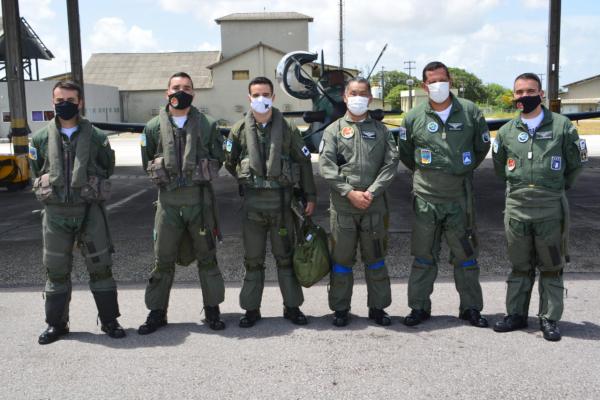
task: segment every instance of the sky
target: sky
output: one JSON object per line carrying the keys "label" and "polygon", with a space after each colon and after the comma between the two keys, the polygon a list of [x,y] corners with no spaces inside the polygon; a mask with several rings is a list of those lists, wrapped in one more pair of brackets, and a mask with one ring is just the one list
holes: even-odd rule
{"label": "sky", "polygon": [[[451,67],[459,67],[475,74],[485,83],[495,82],[511,88],[514,76],[524,72],[546,73],[549,0],[344,0],[344,66],[368,71],[373,66],[380,51],[387,42],[388,46],[376,70],[404,70],[406,61],[415,61],[416,70],[413,75],[420,76],[422,69],[429,61],[438,60]],[[326,63],[337,65],[339,61],[339,5],[337,0],[262,1],[258,0],[80,0],[79,5],[84,65],[92,53],[113,52],[157,52],[220,50],[220,26],[213,20],[236,12],[294,11],[313,17],[314,21],[309,24],[309,51],[324,51]],[[562,4],[560,63],[559,83],[563,85],[600,74],[600,0],[564,0]],[[40,61],[40,77],[62,73],[70,69],[66,7],[65,0],[20,0],[20,11],[56,58],[52,61]]]}

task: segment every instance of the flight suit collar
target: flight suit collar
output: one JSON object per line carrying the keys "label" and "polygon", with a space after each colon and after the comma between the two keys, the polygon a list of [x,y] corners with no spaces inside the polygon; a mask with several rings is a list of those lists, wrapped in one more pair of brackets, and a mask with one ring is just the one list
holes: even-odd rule
{"label": "flight suit collar", "polygon": [[361,121],[353,121],[348,113],[345,114],[343,118],[348,123],[356,124],[359,123],[367,123],[372,121],[372,118],[371,118],[369,113],[367,111],[367,115],[365,119]]}
{"label": "flight suit collar", "polygon": [[[543,127],[547,125],[552,125],[553,121],[553,113],[549,110],[543,105],[541,105],[544,115],[544,117],[542,121],[536,130],[538,130]],[[519,112],[516,118],[517,122],[516,124],[518,128],[519,128],[527,132],[529,131],[527,125],[522,121],[521,116],[522,112]]]}

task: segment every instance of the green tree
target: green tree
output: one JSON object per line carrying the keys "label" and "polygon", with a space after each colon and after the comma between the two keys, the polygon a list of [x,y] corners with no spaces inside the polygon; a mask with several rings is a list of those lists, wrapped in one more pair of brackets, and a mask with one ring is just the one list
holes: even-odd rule
{"label": "green tree", "polygon": [[[384,91],[383,95],[387,102],[387,97],[393,89],[399,85],[403,87],[402,91],[403,90],[407,90],[406,80],[410,78],[409,75],[403,72],[395,70],[388,71],[384,71]],[[380,70],[377,74],[374,72],[370,79],[372,85],[376,84],[381,85],[381,76],[382,74]],[[414,77],[413,78],[414,82],[413,87],[420,85],[420,81]],[[399,91],[398,94],[399,97]]]}
{"label": "green tree", "polygon": [[473,74],[463,69],[448,67],[452,79],[454,88],[458,89],[461,96],[475,102],[482,103],[486,101],[486,90],[481,80]]}
{"label": "green tree", "polygon": [[390,89],[389,93],[388,94],[385,98],[385,100],[386,104],[390,104],[392,105],[392,109],[397,109],[397,110],[401,109],[401,91],[405,90],[409,90],[407,86],[402,84],[399,84]]}

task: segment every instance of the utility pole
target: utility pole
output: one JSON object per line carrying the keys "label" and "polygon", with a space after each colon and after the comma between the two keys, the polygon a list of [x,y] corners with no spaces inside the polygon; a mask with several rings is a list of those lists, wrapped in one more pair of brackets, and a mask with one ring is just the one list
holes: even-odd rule
{"label": "utility pole", "polygon": [[343,59],[344,52],[343,49],[343,0],[339,0],[339,68],[342,69],[344,64]]}
{"label": "utility pole", "polygon": [[547,89],[546,93],[549,109],[554,112],[560,112],[561,105],[558,97],[559,81],[559,60],[560,38],[561,6],[561,0],[550,0],[549,20],[548,41],[549,39],[548,50],[547,73]]}
{"label": "utility pole", "polygon": [[385,109],[385,96],[384,92],[385,88],[385,83],[384,66],[382,66],[381,69],[381,91],[382,109],[386,110]]}
{"label": "utility pole", "polygon": [[[71,65],[71,74],[72,80],[81,86],[81,98],[84,99],[84,85],[82,61],[81,48],[80,26],[79,17],[78,0],[66,0],[67,6],[68,27],[69,35],[69,41]],[[85,116],[85,108],[80,112]]]}
{"label": "utility pole", "polygon": [[403,69],[408,70],[408,73],[409,79],[405,80],[408,86],[409,92],[409,110],[413,108],[413,101],[412,90],[414,82],[412,78],[412,70],[415,69],[414,64],[417,62],[413,61],[405,61],[404,64],[408,64],[409,65]]}
{"label": "utility pole", "polygon": [[29,145],[28,140],[29,128],[27,124],[27,116],[25,92],[23,71],[21,41],[21,20],[19,11],[18,0],[2,0],[2,17],[5,37],[6,49],[6,74],[9,102],[10,117],[11,121],[10,126],[10,133],[13,149],[15,155],[23,154],[27,154]]}
{"label": "utility pole", "polygon": [[547,75],[544,73],[537,73],[538,77],[539,76],[541,83],[541,87],[544,88],[544,77]]}

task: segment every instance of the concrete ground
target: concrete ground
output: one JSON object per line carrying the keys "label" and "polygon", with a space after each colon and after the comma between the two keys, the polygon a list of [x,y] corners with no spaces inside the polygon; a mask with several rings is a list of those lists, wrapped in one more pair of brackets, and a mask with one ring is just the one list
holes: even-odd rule
{"label": "concrete ground", "polygon": [[[357,262],[352,324],[340,330],[331,325],[327,301],[326,281],[305,291],[306,302],[302,309],[311,317],[307,327],[295,327],[281,317],[281,304],[272,257],[268,257],[267,286],[262,307],[264,319],[252,330],[237,328],[239,287],[243,274],[240,229],[240,201],[234,179],[225,175],[215,183],[224,240],[217,251],[220,265],[227,282],[226,299],[221,308],[229,328],[214,333],[201,323],[201,298],[195,267],[179,268],[171,299],[168,327],[148,337],[139,337],[134,329],[145,319],[144,284],[152,267],[152,226],[155,192],[139,165],[138,137],[130,135],[110,138],[118,158],[113,197],[108,206],[111,229],[117,252],[114,256],[114,272],[120,286],[121,322],[128,330],[128,338],[113,341],[99,331],[92,297],[86,287],[88,277],[77,250],[72,277],[76,287],[71,308],[71,334],[57,343],[39,347],[37,337],[44,327],[42,287],[45,278],[41,262],[40,206],[30,192],[0,193],[0,353],[1,399],[198,398],[209,399],[312,398],[376,399],[387,398],[600,399],[600,382],[596,376],[600,367],[600,309],[596,305],[600,299],[600,244],[599,199],[600,141],[588,141],[592,158],[569,195],[572,214],[571,239],[571,262],[567,269],[565,311],[561,327],[565,338],[555,344],[543,340],[536,324],[537,292],[533,296],[528,330],[499,335],[490,329],[475,329],[456,319],[458,300],[447,264],[442,265],[433,297],[433,319],[412,329],[400,324],[400,316],[406,315],[406,281],[411,260],[408,252],[412,220],[409,174],[402,168],[390,191],[391,217],[389,264],[394,300],[388,311],[394,316],[393,325],[384,329],[367,321],[366,293],[361,266]],[[488,159],[475,174],[477,217],[481,246],[480,260],[485,307],[484,312],[493,324],[504,314],[505,278],[508,271],[502,222],[503,183],[495,177]],[[319,197],[315,220],[328,229],[327,192],[325,181],[316,175]]]}

